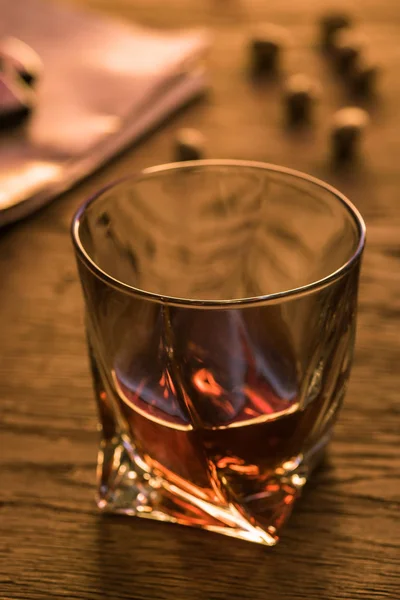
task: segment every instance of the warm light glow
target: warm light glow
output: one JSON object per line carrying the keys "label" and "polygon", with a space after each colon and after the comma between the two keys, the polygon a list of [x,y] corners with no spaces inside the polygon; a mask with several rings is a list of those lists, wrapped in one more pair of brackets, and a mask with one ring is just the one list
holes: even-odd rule
{"label": "warm light glow", "polygon": [[294,496],[291,496],[289,495],[284,498],[284,503],[288,505],[293,503],[294,499]]}
{"label": "warm light glow", "polygon": [[102,38],[100,44],[93,44],[92,50],[86,53],[85,63],[95,68],[100,65],[102,70],[105,68],[116,75],[125,74],[131,74],[136,77],[153,75],[157,76],[166,69],[166,65],[173,64],[173,71],[178,71],[182,62],[182,58],[187,56],[190,51],[195,60],[198,54],[202,55],[207,44],[206,31],[199,31],[197,36],[193,32],[170,37],[153,31],[138,29],[134,37],[129,37],[121,35],[119,39],[114,37]]}
{"label": "warm light glow", "polygon": [[215,396],[221,396],[223,389],[216,381],[213,375],[207,369],[203,368],[196,372],[193,377],[193,382],[199,391],[203,393],[208,394]]}
{"label": "warm light glow", "polygon": [[248,386],[244,386],[244,392],[248,398],[252,401],[253,405],[259,410],[258,414],[263,415],[270,414],[274,413],[274,409],[262,396],[258,394]]}
{"label": "warm light glow", "polygon": [[248,464],[241,465],[237,464],[230,464],[229,466],[232,471],[245,475],[250,476],[258,476],[260,473],[259,469],[256,465]]}
{"label": "warm light glow", "polygon": [[18,169],[6,170],[4,175],[0,176],[0,209],[4,209],[39,191],[43,184],[56,181],[61,171],[61,167],[50,163],[40,162],[34,162],[26,166],[21,167]]}
{"label": "warm light glow", "polygon": [[94,114],[82,108],[76,109],[72,105],[64,115],[54,111],[45,117],[39,112],[37,117],[32,121],[29,132],[31,143],[36,146],[56,148],[58,153],[74,156],[87,150],[102,140],[105,136],[113,134],[121,128],[121,118],[111,114]]}

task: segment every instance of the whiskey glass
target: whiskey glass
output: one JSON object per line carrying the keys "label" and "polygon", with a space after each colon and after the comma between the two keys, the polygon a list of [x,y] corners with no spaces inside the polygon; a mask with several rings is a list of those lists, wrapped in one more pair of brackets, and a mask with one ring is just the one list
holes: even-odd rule
{"label": "whiskey glass", "polygon": [[227,160],[208,160],[156,166],[108,187],[80,207],[72,222],[72,235],[85,302],[87,339],[101,434],[97,472],[97,502],[100,510],[193,526],[266,545],[274,545],[294,503],[330,439],[349,379],[355,335],[358,280],[366,228],[357,210],[341,193],[315,178],[287,169],[262,163]]}

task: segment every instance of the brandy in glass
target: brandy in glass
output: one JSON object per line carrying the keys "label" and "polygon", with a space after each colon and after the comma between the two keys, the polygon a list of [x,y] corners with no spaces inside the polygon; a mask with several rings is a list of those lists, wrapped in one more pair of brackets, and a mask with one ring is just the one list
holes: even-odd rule
{"label": "brandy in glass", "polygon": [[151,168],[105,189],[79,209],[73,220],[72,233],[85,301],[88,345],[101,431],[98,459],[98,505],[101,510],[193,526],[266,545],[274,545],[295,501],[327,445],[344,396],[350,372],[355,333],[358,279],[365,234],[362,218],[348,200],[331,187],[311,177],[284,168],[242,161],[196,161]]}

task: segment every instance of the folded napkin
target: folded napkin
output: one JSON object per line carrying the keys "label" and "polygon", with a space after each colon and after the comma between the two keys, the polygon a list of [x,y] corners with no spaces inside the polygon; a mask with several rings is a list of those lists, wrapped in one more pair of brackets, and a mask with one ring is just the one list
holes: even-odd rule
{"label": "folded napkin", "polygon": [[37,107],[28,122],[16,131],[0,132],[0,226],[30,213],[100,166],[123,148],[141,137],[173,112],[203,91],[206,84],[201,62],[208,45],[208,36],[202,29],[167,33],[150,30],[140,26],[127,24],[90,12],[47,0],[25,0],[21,2],[0,0],[0,37],[13,36],[22,40],[33,48],[43,61],[43,73],[37,86]]}

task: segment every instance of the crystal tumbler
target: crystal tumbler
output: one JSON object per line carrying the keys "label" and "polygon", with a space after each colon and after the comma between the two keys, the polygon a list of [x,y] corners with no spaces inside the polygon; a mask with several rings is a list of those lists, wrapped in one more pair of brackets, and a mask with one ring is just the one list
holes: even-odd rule
{"label": "crystal tumbler", "polygon": [[101,510],[193,526],[266,545],[274,545],[298,495],[329,441],[346,389],[350,371],[355,334],[358,279],[366,228],[357,210],[336,190],[314,178],[283,168],[255,162],[207,160],[154,167],[107,187],[80,208],[73,219],[72,234],[85,301],[87,338],[101,433],[99,452],[97,502]]}

